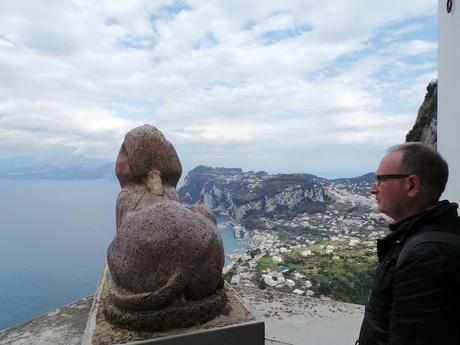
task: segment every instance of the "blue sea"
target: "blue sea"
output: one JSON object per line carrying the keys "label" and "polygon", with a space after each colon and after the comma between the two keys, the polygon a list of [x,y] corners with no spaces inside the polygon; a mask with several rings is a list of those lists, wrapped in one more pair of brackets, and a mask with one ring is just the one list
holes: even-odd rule
{"label": "blue sea", "polygon": [[[117,180],[58,181],[52,180],[0,180],[0,330],[22,323],[49,311],[94,293],[105,261],[106,250],[115,233],[115,202],[120,189]],[[232,226],[228,225],[220,230],[226,254],[245,247],[234,239]],[[229,218],[222,215],[215,215],[219,223],[227,222]]]}

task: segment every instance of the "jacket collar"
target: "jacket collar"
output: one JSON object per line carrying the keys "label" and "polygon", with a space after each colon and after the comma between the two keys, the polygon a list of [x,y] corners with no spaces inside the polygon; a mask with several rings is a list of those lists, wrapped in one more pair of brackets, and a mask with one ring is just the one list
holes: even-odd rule
{"label": "jacket collar", "polygon": [[432,207],[418,214],[389,225],[391,232],[384,238],[377,241],[377,252],[380,260],[385,257],[389,250],[395,246],[402,246],[407,240],[410,237],[421,231],[422,227],[438,221],[439,217],[445,217],[449,218],[458,216],[456,211],[459,206],[455,203],[451,203],[446,200],[442,200]]}

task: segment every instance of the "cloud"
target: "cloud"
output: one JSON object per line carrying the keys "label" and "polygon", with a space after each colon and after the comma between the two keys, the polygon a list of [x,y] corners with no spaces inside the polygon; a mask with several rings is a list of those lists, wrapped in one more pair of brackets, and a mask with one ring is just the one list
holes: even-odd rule
{"label": "cloud", "polygon": [[[245,151],[263,158],[270,154],[292,157],[291,169],[305,168],[290,152],[310,152],[309,146],[321,147],[327,141],[324,156],[330,156],[343,145],[367,145],[379,152],[388,144],[400,142],[414,119],[426,85],[436,74],[436,43],[431,40],[424,23],[436,14],[436,2],[432,0],[375,2],[371,1],[347,1],[323,2],[298,0],[288,1],[143,1],[117,2],[109,1],[29,2],[20,0],[3,5],[0,19],[0,130],[4,137],[22,147],[37,145],[48,147],[64,146],[91,156],[109,157],[117,150],[124,133],[131,127],[147,122],[158,126],[177,146],[191,157],[190,164],[211,164],[219,162],[234,166],[248,162]],[[257,164],[269,166],[260,160],[252,160]],[[211,144],[220,151],[208,149]]]}
{"label": "cloud", "polygon": [[437,49],[437,42],[432,42],[421,40],[415,40],[410,42],[408,46],[404,51],[407,54],[414,55],[418,55],[436,51]]}
{"label": "cloud", "polygon": [[0,128],[2,132],[2,137],[5,143],[11,144],[11,142],[27,143],[31,146],[51,146],[58,145],[70,148],[74,153],[88,153],[96,148],[103,151],[113,153],[113,146],[118,146],[123,134],[133,127],[140,124],[130,120],[119,118],[104,109],[92,104],[69,105],[53,102],[18,100],[11,100],[0,104]]}

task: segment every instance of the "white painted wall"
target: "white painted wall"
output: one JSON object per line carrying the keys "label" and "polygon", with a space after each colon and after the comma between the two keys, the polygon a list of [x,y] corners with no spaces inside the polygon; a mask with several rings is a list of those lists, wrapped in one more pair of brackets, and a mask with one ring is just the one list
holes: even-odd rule
{"label": "white painted wall", "polygon": [[438,52],[438,151],[442,154],[449,164],[450,174],[448,183],[443,198],[460,203],[460,0],[452,0],[453,4],[453,8],[451,12],[447,14],[446,7],[447,0],[439,0],[438,9],[439,26],[438,39],[439,39]]}

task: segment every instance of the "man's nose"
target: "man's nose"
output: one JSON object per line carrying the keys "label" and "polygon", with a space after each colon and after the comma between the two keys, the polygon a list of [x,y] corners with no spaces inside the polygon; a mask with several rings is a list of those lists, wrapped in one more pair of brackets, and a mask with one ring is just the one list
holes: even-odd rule
{"label": "man's nose", "polygon": [[375,182],[373,183],[372,184],[370,189],[370,193],[375,194],[376,194],[378,189],[377,188],[376,182]]}

